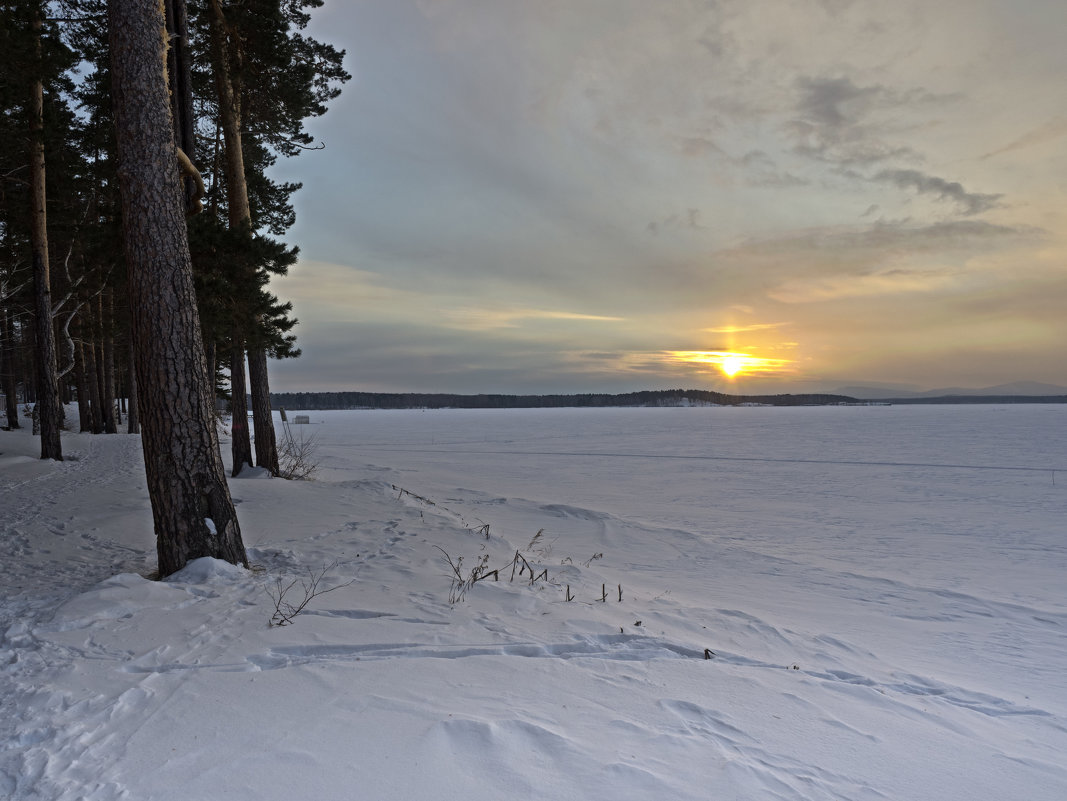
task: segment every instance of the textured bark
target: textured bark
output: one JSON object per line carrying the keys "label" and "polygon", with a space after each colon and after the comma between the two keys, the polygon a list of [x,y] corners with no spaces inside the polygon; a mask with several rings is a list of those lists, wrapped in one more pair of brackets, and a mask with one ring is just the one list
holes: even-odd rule
{"label": "textured bark", "polygon": [[[239,83],[231,73],[229,64],[241,61],[241,53],[232,49],[240,47],[240,37],[227,38],[225,18],[219,0],[210,0],[213,13],[211,31],[214,71],[221,129],[223,134],[227,191],[228,221],[231,230],[251,230],[251,215],[244,164],[241,128],[242,124]],[[248,350],[249,386],[251,391],[253,420],[256,433],[256,463],[277,475],[279,471],[277,449],[269,403],[269,384],[266,354],[262,348],[253,348]],[[239,471],[235,438],[234,476]],[[255,279],[253,274],[244,278],[251,286]],[[267,432],[265,440],[261,441],[260,431]]]}
{"label": "textured bark", "polygon": [[216,354],[217,350],[214,342],[205,342],[205,353],[207,364],[207,373],[209,385],[211,389],[213,399],[217,403],[218,397],[216,387],[216,375],[217,371]]}
{"label": "textured bark", "polygon": [[[185,0],[164,0],[166,29],[170,45],[167,52],[167,68],[175,142],[194,165],[196,161],[191,67],[192,59],[190,49],[187,9]],[[182,178],[187,216],[200,212],[196,180],[189,175]]]}
{"label": "textured bark", "polygon": [[160,574],[166,576],[180,569],[190,560],[207,555],[247,566],[247,558],[219,452],[193,283],[181,185],[176,159],[165,70],[165,40],[162,2],[146,3],[141,0],[109,0],[109,24],[124,233],[130,282],[130,296],[143,448],[156,534]]}
{"label": "textured bark", "polygon": [[98,326],[93,345],[96,385],[97,411],[100,422],[100,430],[94,433],[102,433],[107,431],[109,420],[108,405],[106,401],[106,395],[104,369],[104,350],[102,342],[102,329]]}
{"label": "textured bark", "polygon": [[75,344],[74,364],[75,382],[79,415],[79,432],[91,432],[91,405],[84,359],[84,345],[79,342]]}
{"label": "textured bark", "polygon": [[271,410],[267,378],[267,356],[264,349],[258,348],[248,352],[249,383],[251,387],[251,399],[255,432],[255,450],[256,464],[267,469],[276,477],[280,472],[276,438]]}
{"label": "textured bark", "polygon": [[[64,412],[60,399],[57,372],[56,342],[52,321],[52,309],[47,232],[45,176],[45,158],[43,136],[43,86],[40,77],[31,83],[29,112],[30,148],[31,239],[36,321],[36,342],[38,411],[40,418],[41,458],[62,461],[61,434]],[[41,22],[39,14],[34,21],[36,58],[40,64],[41,53],[40,34]]]}
{"label": "textured bark", "polygon": [[101,346],[102,364],[102,389],[101,398],[105,433],[113,434],[118,432],[116,414],[114,362],[113,333],[113,314],[110,305],[111,293],[109,289],[99,297],[99,304],[102,326]]}
{"label": "textured bark", "polygon": [[88,300],[83,307],[84,325],[83,337],[85,338],[82,348],[87,387],[87,398],[89,402],[89,430],[94,434],[103,433],[104,423],[101,408],[101,382],[99,378],[99,366],[95,341],[97,337],[97,324],[95,318],[95,305]]}
{"label": "textured bark", "polygon": [[195,161],[195,132],[193,112],[193,101],[187,8],[185,0],[165,0],[165,19],[170,47],[167,52],[168,58],[168,77],[170,82],[171,102],[175,142],[186,154],[190,160]]}
{"label": "textured bark", "polygon": [[20,428],[16,393],[17,389],[16,374],[17,351],[14,339],[14,329],[10,312],[6,309],[0,309],[2,328],[0,332],[0,363],[2,367],[2,389],[5,396],[5,411],[8,428],[15,429]]}
{"label": "textured bark", "polygon": [[128,369],[127,374],[128,404],[127,421],[127,433],[132,434],[140,434],[139,410],[135,361],[135,352],[132,337],[127,346]]}
{"label": "textured bark", "polygon": [[231,373],[231,412],[232,416],[231,431],[232,475],[236,477],[245,466],[252,466],[252,452],[248,422],[244,357],[244,353],[239,334],[235,331],[234,338],[235,345],[231,351],[230,369]]}
{"label": "textured bark", "polygon": [[251,217],[243,158],[241,127],[240,94],[234,84],[229,65],[233,56],[240,58],[240,53],[230,53],[231,46],[227,40],[223,11],[218,0],[211,0],[212,13],[211,38],[213,53],[213,70],[217,92],[220,122],[224,141],[224,169],[227,187],[228,221],[231,229],[240,229],[250,224]]}

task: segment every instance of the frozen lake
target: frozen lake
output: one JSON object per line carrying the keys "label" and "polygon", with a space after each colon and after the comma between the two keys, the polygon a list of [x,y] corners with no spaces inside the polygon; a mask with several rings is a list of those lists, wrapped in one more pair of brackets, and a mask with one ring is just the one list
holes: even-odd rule
{"label": "frozen lake", "polygon": [[[1067,406],[856,407],[314,412],[293,434],[316,439],[319,468],[315,482],[268,480],[252,469],[229,482],[255,572],[204,559],[162,583],[143,578],[154,566],[154,547],[138,437],[63,435],[67,463],[40,462],[28,432],[5,432],[0,460],[0,704],[0,796],[40,801],[219,798],[253,801],[382,798],[709,799],[972,801],[975,797],[1059,801],[1067,796],[1067,534]],[[271,628],[270,588],[324,568],[328,587],[290,626]],[[446,555],[467,573],[481,561],[500,574],[455,594]],[[516,551],[544,578],[512,577]]]}
{"label": "frozen lake", "polygon": [[924,580],[942,588],[1008,600],[1063,600],[1067,545],[1062,519],[1067,481],[1067,406],[994,406],[473,410],[318,412],[311,417],[321,446],[321,478],[340,478],[366,464],[385,464],[424,489],[467,487],[486,493],[598,510],[635,523],[679,528],[698,536],[709,548],[727,545],[768,558],[799,560],[814,567],[849,566],[873,578]]}

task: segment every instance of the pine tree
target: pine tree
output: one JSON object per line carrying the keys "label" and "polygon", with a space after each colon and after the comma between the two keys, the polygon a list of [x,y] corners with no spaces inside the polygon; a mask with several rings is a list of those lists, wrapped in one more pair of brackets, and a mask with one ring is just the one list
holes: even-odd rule
{"label": "pine tree", "polygon": [[119,172],[127,260],[130,266],[130,305],[135,337],[143,448],[156,532],[160,574],[169,575],[194,558],[208,555],[247,566],[247,559],[218,448],[211,391],[208,383],[185,224],[184,205],[165,75],[163,5],[133,0],[111,0],[109,7],[113,92],[119,155]]}
{"label": "pine tree", "polygon": [[[273,183],[264,172],[275,161],[275,154],[295,155],[312,143],[302,126],[304,118],[326,112],[326,103],[340,92],[338,85],[349,77],[340,66],[344,53],[298,34],[310,19],[303,9],[322,5],[321,0],[258,0],[226,4],[219,0],[209,0],[199,19],[209,27],[210,54],[218,124],[223,136],[225,200],[229,227],[239,251],[254,257],[232,259],[233,323],[231,338],[231,382],[243,383],[245,345],[248,349],[249,375],[256,439],[256,463],[278,473],[278,459],[270,408],[267,357],[295,355],[291,339],[279,334],[296,324],[286,318],[289,308],[280,305],[265,289],[269,273],[282,274],[295,259],[295,249],[285,258],[255,259],[255,253],[277,252],[278,246],[258,232],[263,228],[280,235],[295,219],[287,198],[299,185]],[[244,394],[235,383],[232,391],[234,475],[251,459],[251,449],[247,434]]]}
{"label": "pine tree", "polygon": [[24,20],[30,27],[29,49],[27,53],[30,72],[28,79],[29,100],[27,104],[31,259],[33,271],[37,384],[37,412],[40,422],[41,458],[62,461],[61,431],[65,420],[59,386],[55,334],[52,321],[52,292],[48,240],[44,111],[44,87],[47,65],[42,35],[44,13],[41,3],[27,3],[28,19]]}

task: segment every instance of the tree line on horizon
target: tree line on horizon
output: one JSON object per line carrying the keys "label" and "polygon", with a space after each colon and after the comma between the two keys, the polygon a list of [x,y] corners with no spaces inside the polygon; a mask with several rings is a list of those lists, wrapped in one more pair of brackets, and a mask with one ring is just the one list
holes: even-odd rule
{"label": "tree line on horizon", "polygon": [[781,406],[827,405],[858,402],[853,398],[839,395],[821,394],[735,395],[705,390],[673,389],[640,391],[616,394],[604,393],[555,394],[537,395],[418,393],[322,392],[271,393],[273,407],[289,410],[422,409],[456,408],[461,409],[641,407],[696,405],[734,406],[748,403]]}
{"label": "tree line on horizon", "polygon": [[[142,436],[163,576],[203,554],[247,562],[223,471],[214,419],[216,397],[228,395],[233,405],[233,472],[254,463],[245,405],[248,392],[257,430],[272,433],[267,359],[297,356],[292,308],[272,294],[268,283],[295,262],[298,250],[278,239],[296,222],[291,196],[301,185],[274,181],[267,172],[277,160],[319,147],[305,129],[304,120],[323,114],[349,76],[342,67],[344,52],[305,35],[311,11],[324,3],[318,0],[0,0],[0,385],[7,428],[20,428],[19,404],[33,404],[43,459],[62,460],[63,403],[77,401],[81,431],[115,433],[123,412],[115,398],[129,398],[127,429]],[[278,473],[277,446],[272,435],[256,437],[254,462]]]}
{"label": "tree line on horizon", "polygon": [[604,393],[547,394],[539,395],[425,393],[383,393],[350,391],[271,393],[271,406],[291,411],[330,410],[475,409],[561,408],[670,407],[693,405],[736,406],[748,404],[785,407],[807,406],[889,404],[897,405],[1026,404],[1067,403],[1067,395],[1044,396],[994,395],[956,395],[871,399],[863,399],[837,394],[815,393],[763,395],[739,395],[692,389],[638,391],[614,394]]}

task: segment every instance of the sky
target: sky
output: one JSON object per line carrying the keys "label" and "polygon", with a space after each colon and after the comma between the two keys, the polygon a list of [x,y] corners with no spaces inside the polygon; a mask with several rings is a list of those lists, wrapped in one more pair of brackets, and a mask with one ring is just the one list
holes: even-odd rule
{"label": "sky", "polygon": [[326,145],[277,166],[276,178],[303,181],[288,241],[301,247],[301,260],[274,289],[293,303],[302,358],[273,364],[271,389],[496,393],[615,392],[682,387],[732,392],[809,392],[867,383],[915,389],[988,386],[1026,380],[1067,385],[1067,90],[1067,4],[1060,0],[533,0],[328,0],[309,26],[311,34],[347,51],[345,66],[353,76],[325,115],[307,126]]}

